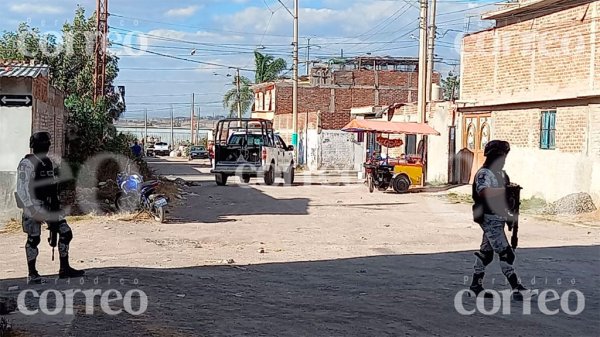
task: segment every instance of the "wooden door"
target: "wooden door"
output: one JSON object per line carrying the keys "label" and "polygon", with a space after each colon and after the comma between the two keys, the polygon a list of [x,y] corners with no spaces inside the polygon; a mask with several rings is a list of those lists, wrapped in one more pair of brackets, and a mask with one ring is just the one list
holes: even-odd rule
{"label": "wooden door", "polygon": [[463,133],[463,148],[467,149],[473,153],[473,161],[471,169],[471,173],[469,182],[472,182],[477,171],[483,164],[485,160],[484,153],[485,145],[490,141],[491,131],[491,114],[487,113],[483,114],[464,114]]}

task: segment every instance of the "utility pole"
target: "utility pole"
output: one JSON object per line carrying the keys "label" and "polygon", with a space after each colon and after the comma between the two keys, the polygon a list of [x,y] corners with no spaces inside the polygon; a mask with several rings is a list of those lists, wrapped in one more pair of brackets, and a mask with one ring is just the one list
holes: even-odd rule
{"label": "utility pole", "polygon": [[196,143],[194,144],[198,145],[200,142],[199,137],[199,133],[200,115],[200,106],[198,106],[197,111],[197,116],[196,129],[196,133],[195,137],[196,139]]}
{"label": "utility pole", "polygon": [[[428,18],[427,20],[428,12],[428,0],[419,0],[420,4],[420,20],[419,59],[418,82],[418,108],[420,120],[421,123],[426,123],[427,117],[426,118],[427,102],[427,49],[428,43],[427,38]],[[425,184],[427,177],[427,138],[424,134],[422,137],[423,150],[422,154],[423,174],[422,184]]]}
{"label": "utility pole", "polygon": [[240,79],[240,70],[238,67],[236,70],[236,80],[237,100],[237,105],[238,115],[238,119],[242,119],[241,98]]}
{"label": "utility pole", "polygon": [[294,155],[295,161],[297,164],[298,148],[298,81],[298,65],[299,61],[298,56],[298,50],[299,44],[298,40],[299,30],[298,24],[299,6],[299,0],[294,0],[294,27],[293,31],[294,35],[293,46],[293,91],[293,111],[292,122],[293,126],[292,143],[294,147]]}
{"label": "utility pole", "polygon": [[194,144],[194,119],[195,101],[195,93],[192,93],[192,103],[191,108],[190,127],[190,133],[191,139],[190,143],[193,144]]}
{"label": "utility pole", "polygon": [[171,143],[170,141],[171,146],[174,146],[174,112],[173,105],[171,105]]}
{"label": "utility pole", "polygon": [[436,31],[436,6],[437,0],[431,0],[430,18],[429,33],[428,39],[427,78],[427,88],[426,86],[427,94],[427,101],[432,102],[433,79],[434,67],[434,51]]}
{"label": "utility pole", "polygon": [[308,76],[310,75],[310,71],[309,67],[310,63],[310,42],[311,38],[309,36],[307,39],[307,48],[306,65],[306,75]]}
{"label": "utility pole", "polygon": [[94,58],[94,76],[93,80],[94,90],[93,98],[94,102],[105,95],[106,67],[106,59],[108,39],[108,0],[96,0],[96,36]]}
{"label": "utility pole", "polygon": [[420,0],[420,25],[419,54],[418,86],[418,110],[421,124],[426,122],[426,87],[427,75],[426,77],[427,69],[427,28],[428,0]]}
{"label": "utility pole", "polygon": [[144,148],[144,152],[145,150],[146,144],[148,137],[147,124],[148,126],[148,118],[147,109],[145,109],[144,116],[144,142],[143,140]]}

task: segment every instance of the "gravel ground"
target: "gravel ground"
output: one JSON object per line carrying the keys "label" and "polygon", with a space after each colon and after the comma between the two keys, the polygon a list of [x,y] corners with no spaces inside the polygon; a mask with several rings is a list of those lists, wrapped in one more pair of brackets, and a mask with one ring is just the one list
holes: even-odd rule
{"label": "gravel ground", "polygon": [[[42,292],[48,289],[117,289],[123,294],[132,289],[142,290],[148,297],[148,307],[144,314],[137,316],[124,313],[112,316],[102,312],[97,297],[93,314],[86,314],[84,296],[75,296],[75,315],[26,315],[17,312],[8,317],[23,335],[40,336],[465,336],[598,336],[600,332],[600,228],[592,226],[572,226],[525,216],[521,222],[520,247],[517,251],[517,271],[527,286],[540,290],[555,289],[559,295],[569,289],[578,289],[585,297],[585,308],[580,314],[571,316],[561,310],[555,315],[543,315],[534,299],[530,314],[523,314],[523,303],[507,301],[512,313],[460,315],[454,305],[455,294],[466,287],[464,280],[472,275],[473,250],[478,248],[482,230],[471,222],[470,205],[450,203],[440,198],[425,194],[368,193],[367,188],[349,179],[344,186],[310,184],[290,187],[257,185],[254,179],[250,185],[239,185],[234,178],[229,186],[217,188],[202,161],[155,160],[152,164],[159,172],[199,182],[201,186],[190,187],[182,206],[171,210],[168,223],[160,225],[150,221],[86,220],[73,224],[75,237],[71,247],[74,267],[88,269],[87,278],[70,282],[51,280],[45,285],[27,286],[24,281],[26,270],[23,247],[25,239],[24,233],[2,234],[0,243],[4,250],[1,271],[0,290],[19,285],[19,291],[30,288]],[[59,263],[50,261],[50,250],[43,238],[38,266],[43,275],[55,275]],[[496,260],[489,267],[485,286],[499,291],[507,288]],[[465,297],[463,303],[467,310],[475,308],[474,299]],[[567,302],[573,311],[577,304],[574,294]],[[560,300],[548,303],[550,309],[560,309]],[[28,297],[28,303],[35,308],[36,300]],[[112,308],[124,308],[118,300]],[[486,303],[486,309],[494,308],[491,301]]]}

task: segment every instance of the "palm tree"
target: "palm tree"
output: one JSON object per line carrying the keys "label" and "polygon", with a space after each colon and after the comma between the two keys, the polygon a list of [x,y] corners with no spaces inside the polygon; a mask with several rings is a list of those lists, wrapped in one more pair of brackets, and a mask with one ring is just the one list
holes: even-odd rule
{"label": "palm tree", "polygon": [[238,99],[237,83],[236,84],[237,75],[233,82],[234,87],[226,92],[223,98],[223,107],[229,110],[229,117],[237,117],[238,113],[238,100],[239,100],[241,107],[242,117],[251,108],[254,102],[254,94],[250,87],[251,83],[250,79],[244,76],[240,76],[240,86],[239,97]]}
{"label": "palm tree", "polygon": [[275,59],[272,55],[264,55],[257,51],[254,52],[255,57],[256,73],[255,79],[255,83],[262,83],[272,81],[278,78],[279,74],[287,68],[286,60],[279,58]]}

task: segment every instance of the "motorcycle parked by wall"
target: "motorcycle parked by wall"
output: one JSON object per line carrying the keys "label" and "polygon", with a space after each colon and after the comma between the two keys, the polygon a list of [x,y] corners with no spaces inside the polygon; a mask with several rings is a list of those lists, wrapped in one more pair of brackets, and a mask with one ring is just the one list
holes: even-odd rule
{"label": "motorcycle parked by wall", "polygon": [[367,185],[370,193],[374,193],[373,192],[376,187],[379,191],[384,191],[388,189],[391,184],[393,177],[393,166],[382,164],[382,158],[378,156],[378,154],[374,152],[367,161],[364,165],[366,172]]}
{"label": "motorcycle parked by wall", "polygon": [[115,199],[115,206],[118,210],[129,211],[139,210],[141,212],[146,212],[152,216],[157,222],[164,223],[165,219],[165,211],[169,201],[169,198],[161,194],[156,193],[156,189],[160,185],[160,181],[152,181],[144,182],[142,177],[138,174],[130,172],[129,165],[127,171],[117,175],[117,183],[119,187],[119,191]]}

